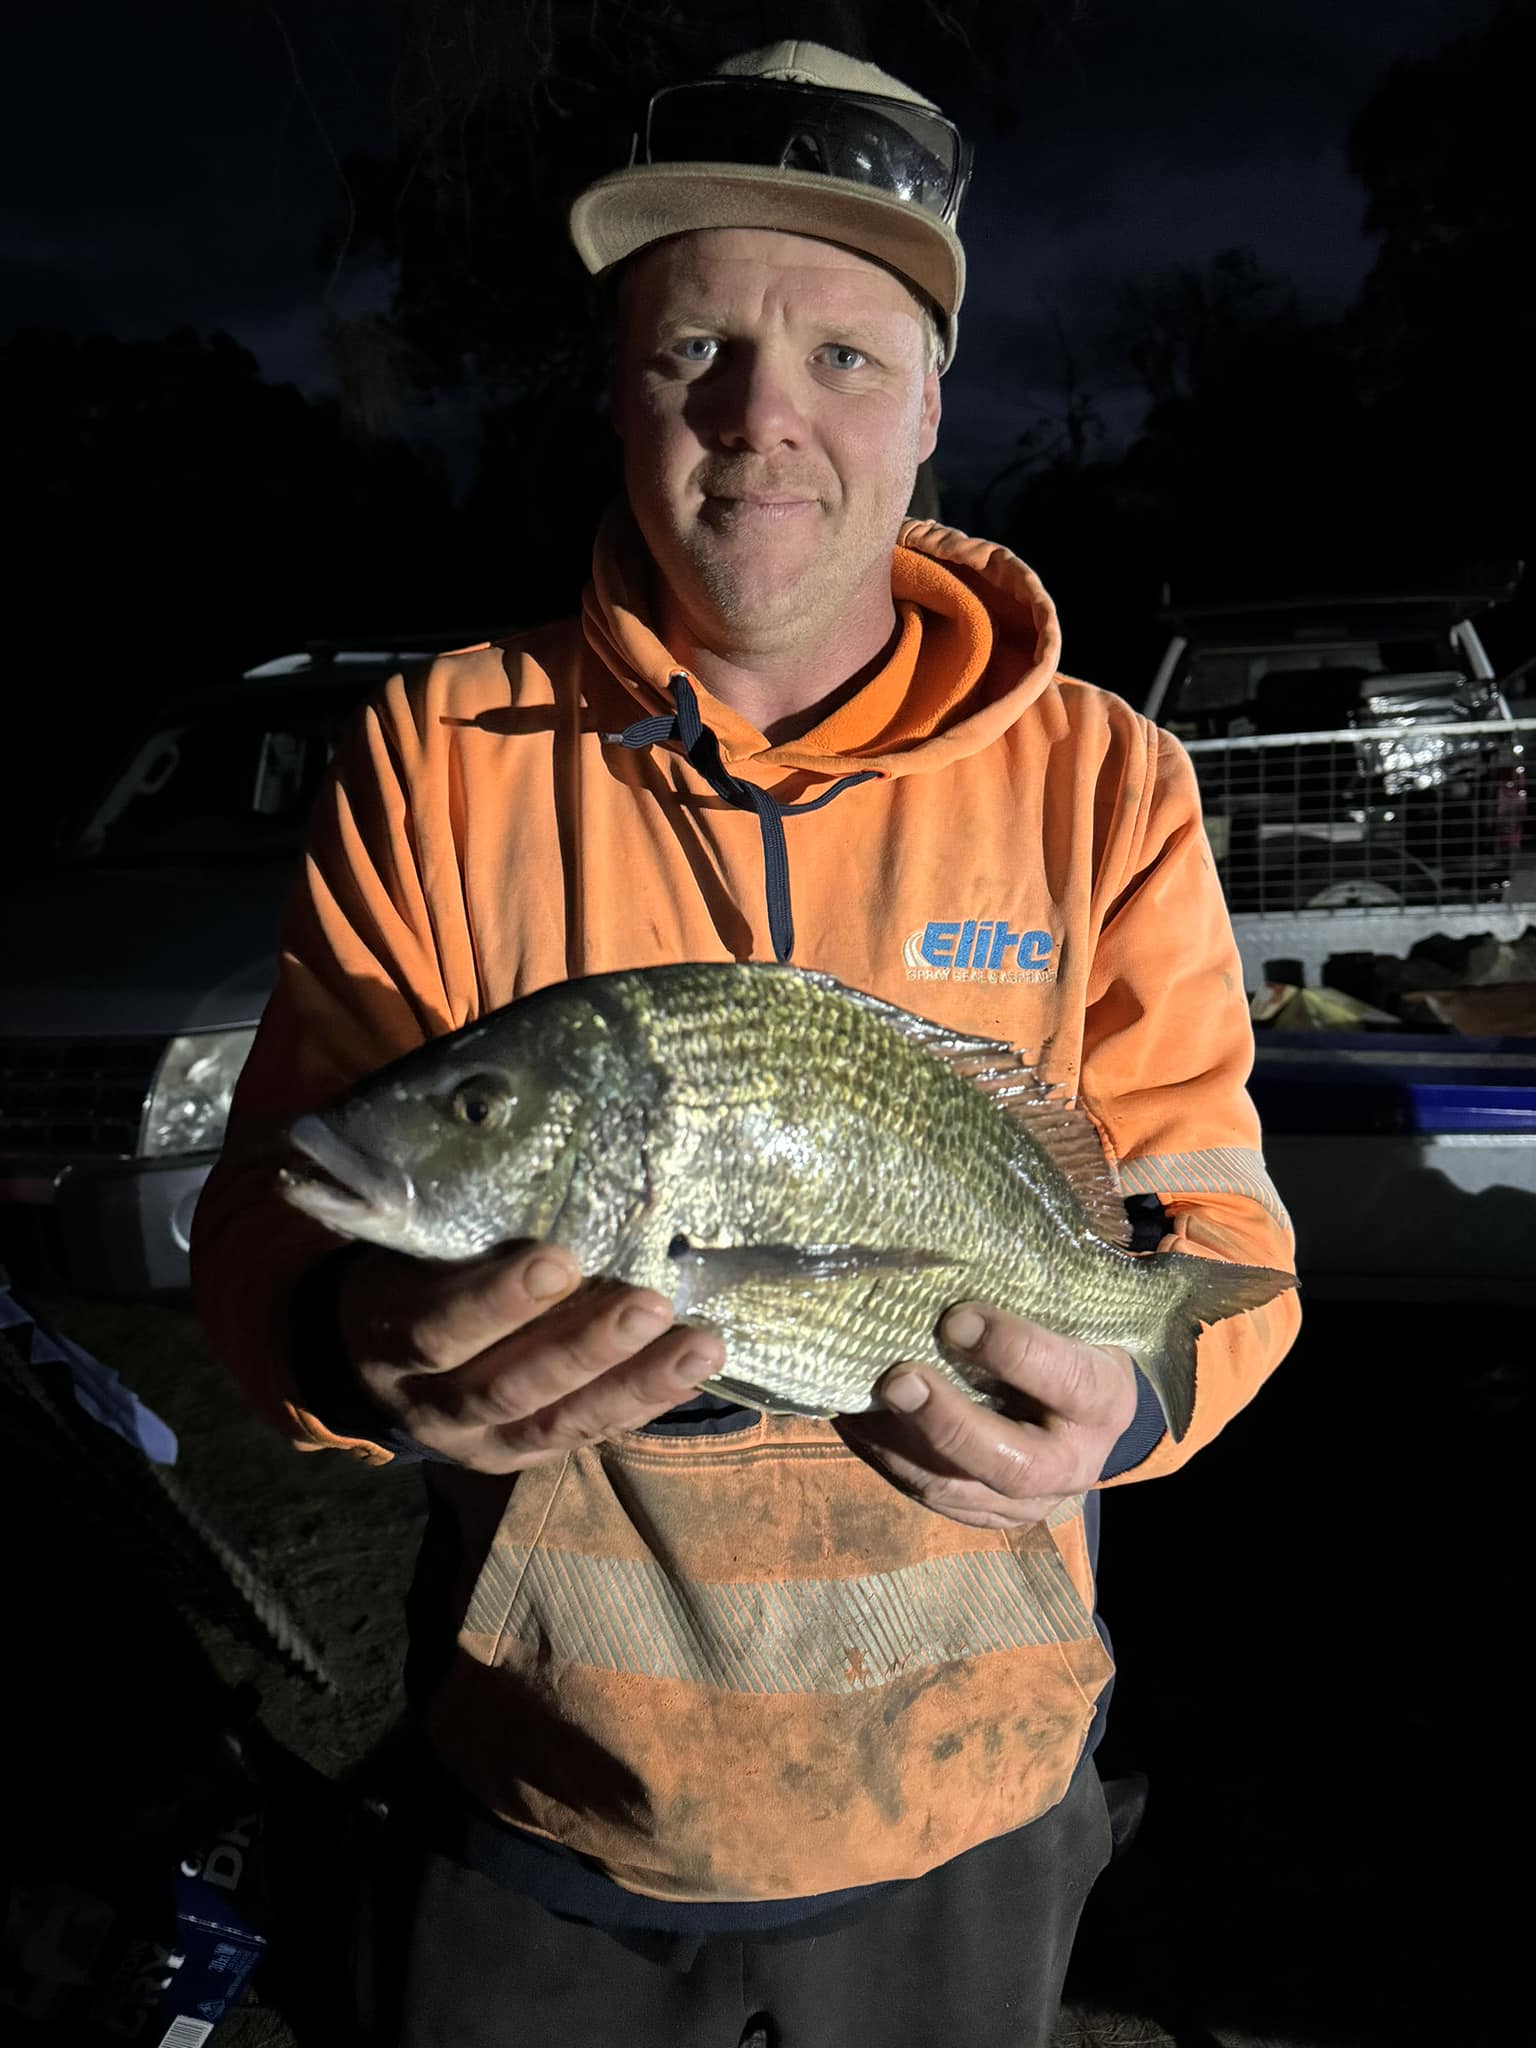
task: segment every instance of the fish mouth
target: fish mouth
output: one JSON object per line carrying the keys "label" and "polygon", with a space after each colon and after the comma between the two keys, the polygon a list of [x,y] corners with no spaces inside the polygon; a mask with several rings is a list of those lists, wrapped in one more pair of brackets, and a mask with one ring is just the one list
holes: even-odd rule
{"label": "fish mouth", "polygon": [[316,1115],[305,1115],[296,1120],[287,1134],[293,1147],[323,1171],[325,1179],[284,1172],[282,1193],[295,1206],[346,1235],[374,1235],[380,1223],[404,1215],[415,1200],[415,1186],[407,1171],[367,1154],[345,1140]]}

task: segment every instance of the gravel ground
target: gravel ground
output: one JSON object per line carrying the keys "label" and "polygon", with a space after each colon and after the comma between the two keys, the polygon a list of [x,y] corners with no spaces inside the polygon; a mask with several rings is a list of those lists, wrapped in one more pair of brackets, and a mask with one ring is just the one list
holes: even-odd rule
{"label": "gravel ground", "polygon": [[250,1681],[262,1692],[264,1721],[275,1738],[330,1776],[358,1762],[400,1711],[401,1609],[423,1521],[419,1478],[407,1468],[376,1471],[342,1457],[299,1454],[252,1416],[236,1389],[211,1358],[193,1316],[179,1307],[32,1299],[39,1316],[107,1363],[178,1433],[180,1452],[175,1472],[188,1494],[272,1587],[320,1648],[337,1682],[334,1694],[320,1693],[229,1633],[202,1621],[199,1629],[222,1674],[232,1683]]}
{"label": "gravel ground", "polygon": [[[1099,1886],[1085,1925],[1059,2048],[1490,2048],[1528,2035],[1509,2021],[1517,1870],[1500,1741],[1517,1713],[1512,1638],[1525,1516],[1519,1487],[1532,1413],[1532,1352],[1526,1319],[1513,1313],[1313,1305],[1303,1343],[1271,1388],[1185,1476],[1107,1499],[1101,1589],[1122,1665],[1103,1768],[1149,1774],[1151,1801],[1136,1851]],[[257,1686],[264,1726],[308,1765],[332,1779],[361,1760],[400,1712],[401,1605],[423,1516],[416,1474],[297,1454],[250,1417],[182,1308],[31,1299],[34,1309],[117,1370],[181,1435],[180,1480],[321,1646],[338,1687],[324,1695],[222,1627],[197,1620],[202,1647],[223,1679]],[[253,2002],[224,2024],[216,2048],[291,2048],[278,2014]]]}

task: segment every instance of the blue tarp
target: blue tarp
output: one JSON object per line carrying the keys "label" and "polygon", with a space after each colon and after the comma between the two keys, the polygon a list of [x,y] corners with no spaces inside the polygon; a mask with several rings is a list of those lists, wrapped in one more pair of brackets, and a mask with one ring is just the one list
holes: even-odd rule
{"label": "blue tarp", "polygon": [[0,1325],[31,1365],[55,1368],[48,1378],[67,1379],[77,1405],[97,1423],[109,1429],[159,1465],[174,1465],[179,1450],[175,1433],[122,1382],[117,1374],[68,1338],[45,1328],[4,1288],[0,1286]]}

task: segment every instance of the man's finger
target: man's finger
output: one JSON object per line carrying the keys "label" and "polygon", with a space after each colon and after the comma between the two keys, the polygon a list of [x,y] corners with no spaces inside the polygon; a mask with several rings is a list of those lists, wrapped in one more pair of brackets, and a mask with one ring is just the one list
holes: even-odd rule
{"label": "man's finger", "polygon": [[844,1439],[902,1491],[946,1518],[977,1528],[1021,1528],[1047,1517],[1066,1495],[1048,1494],[1017,1499],[954,1467],[925,1447],[918,1457],[901,1441],[907,1425],[899,1416],[869,1412],[846,1426]]}
{"label": "man's finger", "polygon": [[972,1302],[951,1309],[939,1327],[940,1340],[949,1348],[994,1377],[1032,1398],[1046,1412],[1068,1423],[1098,1421],[1116,1392],[1114,1378],[1107,1373],[1108,1352],[1019,1318],[1000,1314]]}
{"label": "man's finger", "polygon": [[[951,1475],[978,1482],[1010,1501],[1019,1502],[1080,1491],[1077,1447],[1070,1437],[1033,1424],[1008,1419],[934,1376],[909,1367],[897,1369],[882,1380],[876,1391],[900,1417],[879,1431],[882,1440],[918,1466],[942,1477]],[[906,1398],[915,1387],[927,1389],[919,1405],[909,1408]]]}
{"label": "man's finger", "polygon": [[558,1455],[625,1430],[638,1428],[693,1396],[701,1384],[724,1366],[724,1348],[718,1338],[687,1328],[672,1332],[638,1356],[523,1421],[501,1427],[494,1432],[502,1447],[520,1460]]}
{"label": "man's finger", "polygon": [[[457,1393],[460,1374],[425,1376],[401,1388],[417,1397],[407,1411],[407,1428],[417,1441],[477,1470],[498,1473],[516,1471],[616,1432],[640,1427],[688,1399],[724,1364],[724,1348],[718,1337],[685,1326],[674,1330],[544,1405],[532,1405],[524,1364],[537,1379],[540,1360],[515,1352],[497,1380]],[[543,1345],[542,1334],[510,1340],[514,1346]],[[585,1354],[590,1362],[602,1354],[600,1342]]]}
{"label": "man's finger", "polygon": [[668,1333],[675,1311],[665,1297],[650,1290],[591,1288],[557,1305],[552,1312],[494,1343],[449,1375],[429,1375],[410,1392],[419,1393],[453,1419],[490,1427],[517,1422],[559,1402],[647,1348]]}
{"label": "man's finger", "polygon": [[[534,1242],[455,1267],[391,1258],[358,1274],[352,1310],[367,1330],[379,1332],[377,1355],[412,1373],[452,1372],[548,1311],[581,1287],[584,1278],[571,1255],[557,1246]],[[401,1355],[397,1334],[409,1331],[408,1355]]]}

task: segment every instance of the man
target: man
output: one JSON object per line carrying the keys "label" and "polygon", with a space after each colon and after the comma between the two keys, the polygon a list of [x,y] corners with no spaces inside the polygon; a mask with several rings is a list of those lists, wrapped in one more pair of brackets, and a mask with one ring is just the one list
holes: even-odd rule
{"label": "man", "polygon": [[1202,1337],[1196,1419],[1175,1447],[1128,1356],[958,1303],[942,1336],[1027,1397],[1038,1422],[1005,1422],[922,1370],[890,1373],[876,1414],[834,1423],[763,1417],[696,1390],[723,1365],[722,1345],[644,1289],[590,1289],[559,1245],[521,1246],[451,1269],[337,1242],[277,1199],[267,1142],[279,1125],[408,1047],[560,978],[681,959],[793,959],[964,1030],[1009,1041],[1093,1113],[1127,1190],[1166,1205],[1166,1243],[1215,1258],[1289,1266],[1290,1244],[1243,1087],[1252,1051],[1238,961],[1183,753],[1114,698],[1059,676],[1055,612],[1034,575],[1005,551],[902,516],[940,422],[939,372],[953,359],[965,268],[955,228],[968,160],[956,131],[896,79],[811,43],[786,43],[654,98],[633,164],[577,198],[572,236],[590,270],[614,276],[618,334],[613,396],[628,498],[599,532],[582,618],[439,662],[415,691],[393,683],[344,747],[287,920],[280,980],[237,1096],[227,1153],[199,1208],[195,1272],[210,1332],[257,1402],[302,1444],[425,1459],[434,1509],[416,1594],[411,1685],[428,1748],[379,2036],[413,2043],[557,2040],[844,2048],[861,2043],[1048,2043],[1080,1905],[1109,1852],[1104,1801],[1089,1758],[1110,1663],[1091,1617],[1097,1486],[1173,1470],[1249,1397],[1295,1333],[1292,1295]]}

